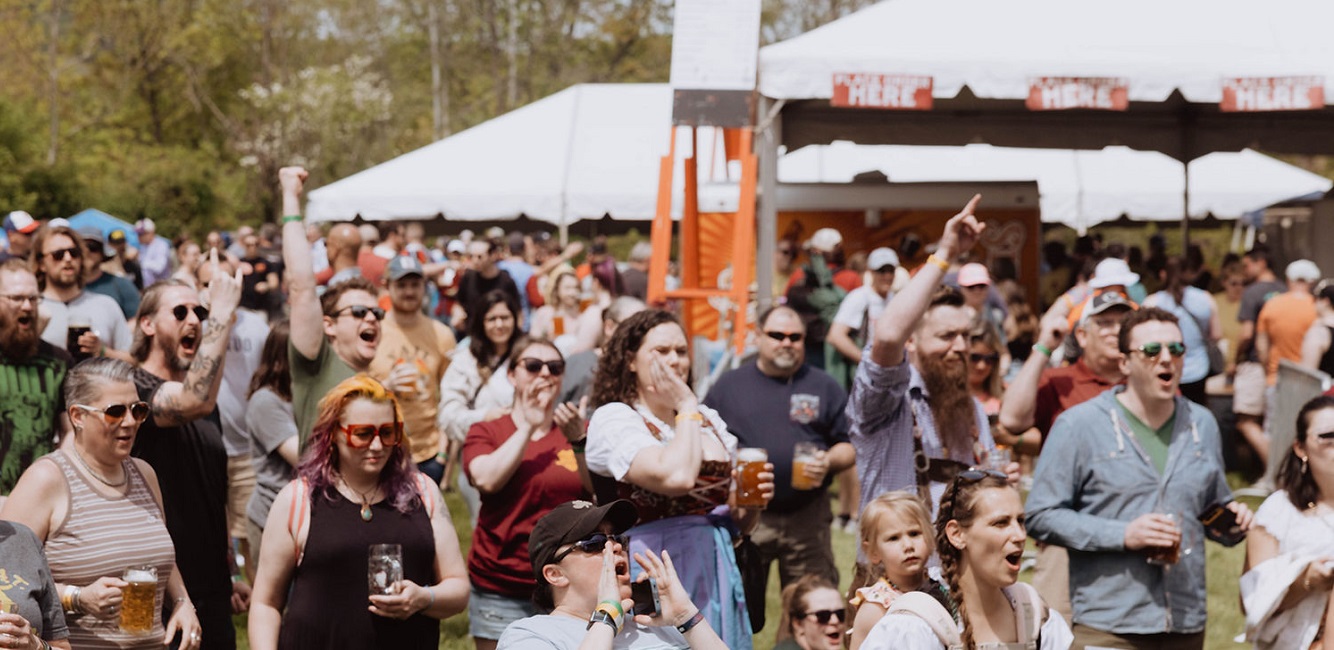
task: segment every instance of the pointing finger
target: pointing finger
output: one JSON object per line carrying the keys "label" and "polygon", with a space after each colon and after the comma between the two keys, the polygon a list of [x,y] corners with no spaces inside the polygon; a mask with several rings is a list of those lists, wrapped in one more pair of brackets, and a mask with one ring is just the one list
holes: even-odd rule
{"label": "pointing finger", "polygon": [[973,215],[975,209],[983,196],[979,193],[973,196],[960,214],[967,215]]}

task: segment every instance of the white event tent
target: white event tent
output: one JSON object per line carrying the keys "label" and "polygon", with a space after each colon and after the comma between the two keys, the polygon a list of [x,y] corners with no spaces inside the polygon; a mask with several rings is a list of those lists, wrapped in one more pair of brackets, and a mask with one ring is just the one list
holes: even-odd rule
{"label": "white event tent", "polygon": [[[438,215],[457,221],[514,219],[521,215],[560,226],[584,219],[650,220],[656,207],[659,159],[667,150],[672,99],[670,87],[653,84],[586,84],[573,87],[475,127],[311,192],[307,214],[312,221],[353,220],[431,219]],[[780,158],[778,174],[780,183],[848,183],[860,172],[880,170],[893,182],[1038,181],[1042,219],[1080,229],[1122,216],[1143,220],[1172,220],[1183,214],[1183,165],[1162,154],[1111,147],[1101,151],[1002,148],[985,145],[942,147],[836,144],[805,147]],[[1191,164],[1191,215],[1233,219],[1273,202],[1331,188],[1329,180],[1252,151],[1210,154]],[[728,182],[720,145],[710,129],[700,132],[701,211],[734,211],[738,195],[735,184]],[[673,206],[681,206],[679,170]],[[689,139],[682,134],[677,148],[689,151]],[[838,192],[837,188],[806,188],[806,192]]]}

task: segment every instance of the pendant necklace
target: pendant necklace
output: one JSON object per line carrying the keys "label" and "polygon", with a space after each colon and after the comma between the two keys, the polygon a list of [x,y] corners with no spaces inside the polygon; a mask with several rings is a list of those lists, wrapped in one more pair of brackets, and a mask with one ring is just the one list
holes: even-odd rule
{"label": "pendant necklace", "polygon": [[360,517],[365,522],[370,522],[373,517],[373,512],[371,508],[371,500],[378,489],[378,486],[373,486],[369,496],[355,489],[344,479],[342,484],[361,499]]}
{"label": "pendant necklace", "polygon": [[73,450],[73,456],[86,471],[97,480],[107,486],[115,488],[122,487],[126,485],[128,481],[128,473],[118,482],[113,482],[95,470],[82,458],[82,454],[76,449]]}

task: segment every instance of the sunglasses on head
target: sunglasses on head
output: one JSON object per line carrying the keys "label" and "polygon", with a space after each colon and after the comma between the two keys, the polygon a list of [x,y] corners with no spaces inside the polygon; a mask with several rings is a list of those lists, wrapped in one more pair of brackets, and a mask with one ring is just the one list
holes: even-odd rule
{"label": "sunglasses on head", "polygon": [[382,320],[385,313],[384,309],[377,306],[354,305],[338,310],[334,315],[336,318],[346,312],[356,319],[364,319],[367,314],[372,314],[377,321]]}
{"label": "sunglasses on head", "polygon": [[561,360],[542,360],[534,358],[525,357],[518,360],[518,364],[530,374],[538,374],[545,365],[551,376],[561,376],[565,368],[565,362]]}
{"label": "sunglasses on head", "polygon": [[340,429],[344,432],[348,446],[355,448],[364,448],[369,446],[377,434],[385,447],[392,447],[398,444],[402,436],[402,423],[395,422],[380,425],[364,424],[340,425]]}
{"label": "sunglasses on head", "polygon": [[44,256],[49,257],[57,261],[63,261],[69,259],[80,259],[82,254],[77,247],[69,247],[45,253]]}
{"label": "sunglasses on head", "polygon": [[973,468],[960,472],[956,478],[962,482],[973,483],[977,482],[987,477],[997,478],[1003,480],[1008,480],[1008,476],[1004,473],[993,469],[986,469]]}
{"label": "sunglasses on head", "polygon": [[89,412],[101,413],[105,422],[109,425],[114,425],[122,421],[128,412],[137,421],[142,422],[148,417],[150,410],[149,403],[142,401],[126,404],[112,404],[102,408],[98,408],[79,404],[73,406]]}
{"label": "sunglasses on head", "polygon": [[1182,342],[1175,341],[1166,343],[1158,342],[1148,342],[1135,349],[1150,358],[1155,358],[1159,356],[1165,346],[1172,357],[1182,357],[1186,351],[1186,345]]}
{"label": "sunglasses on head", "polygon": [[995,353],[988,354],[976,353],[970,353],[970,359],[972,363],[985,362],[993,365],[999,361],[999,354]]}
{"label": "sunglasses on head", "polygon": [[185,305],[178,305],[173,308],[171,313],[177,321],[184,321],[192,310],[200,322],[206,321],[210,311],[205,307],[201,305],[197,305],[193,307],[189,307]]}
{"label": "sunglasses on head", "polygon": [[551,563],[558,563],[576,550],[590,554],[603,552],[605,545],[609,542],[619,543],[623,548],[627,546],[629,542],[628,536],[617,534],[594,533],[588,537],[575,542],[572,546],[554,557]]}
{"label": "sunglasses on head", "polygon": [[833,609],[819,610],[807,612],[802,616],[803,618],[814,617],[818,623],[822,625],[829,624],[834,617],[837,617],[839,622],[847,622],[847,612],[845,607],[840,609]]}
{"label": "sunglasses on head", "polygon": [[784,342],[785,340],[794,343],[799,343],[804,339],[804,334],[799,332],[790,333],[786,333],[774,331],[766,331],[765,335],[771,339],[780,343]]}

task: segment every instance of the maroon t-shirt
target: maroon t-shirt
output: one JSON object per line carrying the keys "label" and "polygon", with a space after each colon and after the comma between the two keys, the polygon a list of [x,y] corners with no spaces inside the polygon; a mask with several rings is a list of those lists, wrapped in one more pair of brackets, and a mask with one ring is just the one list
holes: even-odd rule
{"label": "maroon t-shirt", "polygon": [[1081,357],[1075,363],[1063,367],[1047,369],[1041,376],[1035,402],[1034,424],[1039,430],[1044,441],[1056,418],[1067,409],[1095,397],[1116,384],[1108,381],[1092,372]]}
{"label": "maroon t-shirt", "polygon": [[[582,487],[573,450],[558,428],[553,427],[543,438],[529,443],[520,464],[507,484],[495,494],[483,494],[468,560],[469,577],[475,588],[515,598],[530,598],[536,584],[528,552],[529,537],[538,520],[561,503],[587,497]],[[518,429],[510,416],[475,424],[470,428],[463,447],[463,466],[466,472],[474,459],[491,453],[502,445]]]}

